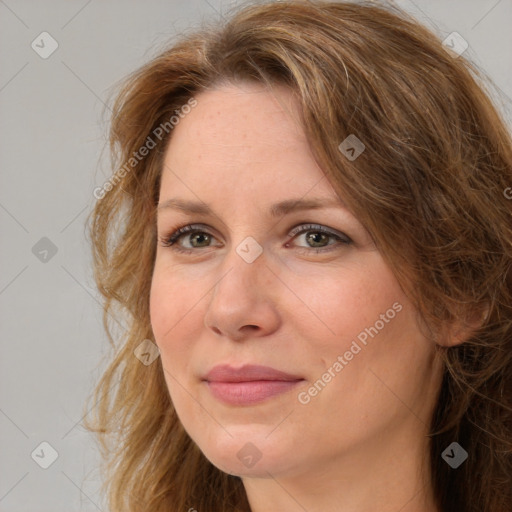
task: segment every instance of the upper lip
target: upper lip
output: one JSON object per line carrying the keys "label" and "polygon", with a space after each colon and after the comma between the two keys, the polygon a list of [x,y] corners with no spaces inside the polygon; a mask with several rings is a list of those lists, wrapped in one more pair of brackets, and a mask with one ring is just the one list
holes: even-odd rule
{"label": "upper lip", "polygon": [[302,380],[302,377],[290,374],[284,372],[270,367],[258,365],[244,365],[238,368],[233,367],[226,364],[214,366],[205,376],[204,380],[215,382],[243,382],[267,380],[272,381],[291,381]]}

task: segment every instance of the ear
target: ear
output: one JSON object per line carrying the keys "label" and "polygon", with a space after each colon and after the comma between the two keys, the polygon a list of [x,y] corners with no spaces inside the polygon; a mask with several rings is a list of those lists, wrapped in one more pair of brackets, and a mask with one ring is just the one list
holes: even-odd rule
{"label": "ear", "polygon": [[489,315],[489,305],[486,304],[477,308],[473,308],[461,315],[462,318],[451,325],[451,326],[444,330],[444,334],[439,344],[446,347],[450,347],[459,345],[465,342],[479,329],[483,326]]}

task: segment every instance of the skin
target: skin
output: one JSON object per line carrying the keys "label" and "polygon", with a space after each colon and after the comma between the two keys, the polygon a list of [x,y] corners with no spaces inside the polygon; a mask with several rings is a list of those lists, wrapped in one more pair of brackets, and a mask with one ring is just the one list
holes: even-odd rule
{"label": "skin", "polygon": [[[298,120],[296,99],[281,85],[272,92],[260,85],[242,82],[236,85],[224,85],[196,95],[198,105],[175,126],[165,157],[159,205],[171,198],[201,201],[213,208],[214,215],[187,214],[173,208],[159,208],[157,223],[159,241],[183,225],[202,223],[201,235],[185,233],[177,244],[194,252],[187,255],[158,243],[151,292],[151,324],[159,348],[170,395],[183,426],[207,458],[219,469],[241,477],[253,512],[283,511],[334,512],[434,512],[428,469],[428,426],[437,397],[442,370],[432,342],[423,336],[416,312],[363,226],[344,206],[294,212],[272,219],[267,212],[271,204],[287,199],[317,197],[338,199],[313,157]],[[246,363],[261,364],[301,376],[305,380],[292,390],[252,406],[227,405],[214,398],[201,376],[221,362],[237,366]],[[353,341],[397,302],[402,307],[357,353],[339,372],[332,370],[333,363],[349,349]],[[316,253],[312,228],[290,237],[293,228],[310,222],[351,238],[349,246],[317,234],[318,247],[329,246],[330,252]],[[235,250],[249,236],[254,238],[264,251],[250,264]],[[306,393],[331,368],[331,380],[307,403],[301,403],[297,395]],[[236,454],[250,441],[262,458],[250,468]]]}

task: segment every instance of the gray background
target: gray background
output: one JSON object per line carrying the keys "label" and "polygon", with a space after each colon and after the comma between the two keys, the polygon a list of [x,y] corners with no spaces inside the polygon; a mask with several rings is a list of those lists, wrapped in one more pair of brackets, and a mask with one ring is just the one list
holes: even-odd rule
{"label": "gray background", "polygon": [[[108,119],[103,113],[109,92],[122,77],[144,63],[181,30],[198,25],[202,20],[222,16],[233,3],[216,0],[86,1],[0,1],[0,131],[1,150],[0,225],[2,239],[0,255],[0,326],[2,355],[0,361],[0,511],[58,512],[108,510],[98,494],[100,480],[97,467],[99,460],[93,439],[81,426],[85,401],[102,369],[101,357],[108,352],[108,343],[102,328],[99,298],[92,279],[90,249],[84,236],[84,221],[94,202],[93,189],[103,184],[108,173],[108,157],[104,148]],[[464,0],[450,1],[404,0],[394,2],[407,9],[443,39],[455,30],[470,44],[464,54],[489,74],[497,86],[492,95],[510,122],[512,90],[512,0]],[[45,30],[58,42],[58,49],[45,60],[30,45]],[[58,452],[58,458],[45,470],[34,461],[50,461],[50,449],[38,446],[45,440]],[[42,252],[49,243],[41,238],[47,237],[58,251]]]}

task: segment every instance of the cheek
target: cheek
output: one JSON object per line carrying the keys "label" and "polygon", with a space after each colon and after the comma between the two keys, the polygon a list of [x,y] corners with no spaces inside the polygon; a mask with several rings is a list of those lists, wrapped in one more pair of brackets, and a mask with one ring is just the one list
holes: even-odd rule
{"label": "cheek", "polygon": [[188,286],[180,279],[178,274],[156,267],[153,276],[150,295],[150,319],[155,341],[162,354],[163,362],[169,364],[166,357],[172,350],[173,361],[180,359],[180,354],[185,353],[189,344],[183,342],[188,338],[195,336],[203,323],[197,320],[201,305],[200,301],[201,295],[197,287]]}
{"label": "cheek", "polygon": [[366,328],[371,326],[396,303],[403,304],[406,298],[394,276],[380,258],[372,254],[365,262],[345,268],[335,268],[328,271],[314,271],[293,280],[294,301],[289,303],[288,314],[292,312],[292,320],[300,324],[300,329],[308,333],[308,338],[318,340],[321,345],[342,348]]}
{"label": "cheek", "polygon": [[172,288],[166,280],[162,278],[161,273],[155,268],[152,280],[150,295],[150,319],[152,328],[157,344],[160,344],[164,334],[172,325],[173,316],[176,314],[176,307],[179,307],[179,302],[174,299],[174,294]]}
{"label": "cheek", "polygon": [[182,320],[200,306],[201,292],[201,287],[197,284],[186,278],[176,269],[159,262],[158,257],[153,274],[150,295],[150,309],[151,323],[153,327],[155,336],[160,337],[171,329],[174,331],[181,328]]}
{"label": "cheek", "polygon": [[156,344],[160,351],[161,361],[168,390],[176,411],[181,420],[181,414],[198,413],[189,410],[193,404],[188,394],[183,392],[183,385],[188,389],[189,385],[186,379],[190,378],[191,370],[189,366],[191,361],[191,351],[194,344],[190,342],[194,337],[198,338],[202,323],[198,319],[199,306],[193,288],[185,285],[177,274],[157,266],[153,275],[150,296],[150,313],[151,325]]}

